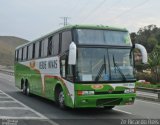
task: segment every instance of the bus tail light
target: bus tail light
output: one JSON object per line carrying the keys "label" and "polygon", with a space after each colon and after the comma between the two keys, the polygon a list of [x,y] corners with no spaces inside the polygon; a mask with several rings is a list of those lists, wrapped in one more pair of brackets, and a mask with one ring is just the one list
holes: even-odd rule
{"label": "bus tail light", "polygon": [[81,90],[77,91],[77,95],[81,96],[82,95],[94,95],[94,91],[79,91]]}

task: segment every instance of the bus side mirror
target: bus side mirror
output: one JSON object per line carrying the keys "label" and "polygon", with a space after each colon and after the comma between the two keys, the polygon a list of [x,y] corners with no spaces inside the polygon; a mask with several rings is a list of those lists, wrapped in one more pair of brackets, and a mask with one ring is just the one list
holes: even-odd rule
{"label": "bus side mirror", "polygon": [[140,51],[142,55],[142,63],[147,64],[148,63],[148,59],[147,52],[145,48],[145,47],[140,44],[135,44],[134,47],[140,50]]}
{"label": "bus side mirror", "polygon": [[77,48],[75,43],[73,42],[72,41],[69,47],[69,55],[68,64],[73,65],[77,64],[76,63],[76,58]]}

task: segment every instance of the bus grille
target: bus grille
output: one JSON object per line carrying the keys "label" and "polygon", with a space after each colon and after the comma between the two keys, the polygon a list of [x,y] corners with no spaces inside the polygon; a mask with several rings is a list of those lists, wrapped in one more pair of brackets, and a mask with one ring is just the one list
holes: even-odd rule
{"label": "bus grille", "polygon": [[107,92],[95,92],[95,95],[106,94],[124,94],[124,91],[114,91],[110,93],[106,91]]}
{"label": "bus grille", "polygon": [[122,100],[122,98],[110,98],[106,99],[98,99],[96,103],[97,106],[112,105],[119,105]]}

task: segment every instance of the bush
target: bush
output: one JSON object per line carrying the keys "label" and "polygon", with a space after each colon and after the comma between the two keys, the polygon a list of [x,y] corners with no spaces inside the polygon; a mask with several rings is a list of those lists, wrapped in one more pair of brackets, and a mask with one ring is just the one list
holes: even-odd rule
{"label": "bush", "polygon": [[137,80],[144,80],[153,84],[157,84],[156,83],[155,77],[151,74],[139,72],[137,72],[136,76]]}
{"label": "bush", "polygon": [[157,85],[151,84],[147,82],[148,83],[142,82],[136,82],[136,87],[140,87],[151,88],[156,89],[160,88],[160,84]]}
{"label": "bush", "polygon": [[149,83],[145,84],[147,83],[137,82],[136,82],[136,87],[141,87],[150,88],[157,89],[158,87],[159,86],[155,85]]}

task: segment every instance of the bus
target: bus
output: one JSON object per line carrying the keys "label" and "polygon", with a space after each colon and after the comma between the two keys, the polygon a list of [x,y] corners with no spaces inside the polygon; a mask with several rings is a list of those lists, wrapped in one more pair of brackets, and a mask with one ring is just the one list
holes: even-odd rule
{"label": "bus", "polygon": [[146,50],[142,45],[138,44],[132,45],[129,33],[126,28],[118,28],[106,26],[98,25],[73,25],[69,26],[66,26],[30,42],[28,42],[23,45],[18,46],[15,51],[15,85],[26,95],[33,94],[52,100],[62,108],[68,107],[73,108],[94,108],[99,107],[109,109],[119,105],[128,105],[133,104],[136,96],[135,89],[135,81],[136,81],[134,68],[135,62],[133,53],[135,48],[138,48],[142,54],[142,63],[147,63],[147,54]]}

